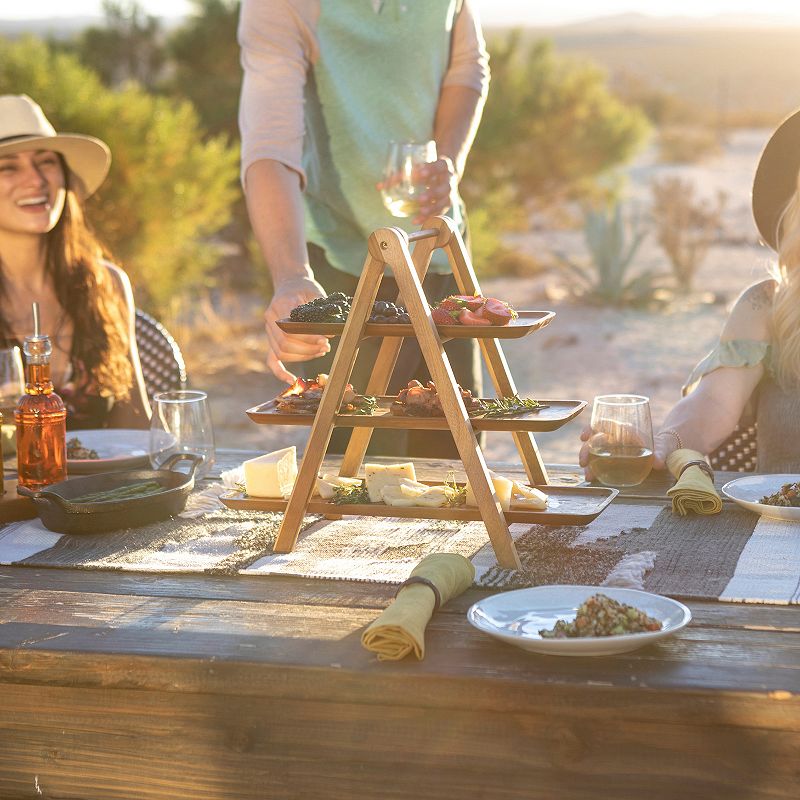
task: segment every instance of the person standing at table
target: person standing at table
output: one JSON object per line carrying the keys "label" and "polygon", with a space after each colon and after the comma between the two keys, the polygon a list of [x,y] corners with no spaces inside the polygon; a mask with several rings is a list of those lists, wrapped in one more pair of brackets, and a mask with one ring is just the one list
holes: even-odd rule
{"label": "person standing at table", "polygon": [[100,187],[108,172],[111,158],[107,144],[89,135],[57,133],[35,101],[24,95],[1,95],[0,100],[0,348],[18,346],[33,330],[31,308],[34,301],[39,305],[42,332],[49,334],[53,346],[51,373],[55,389],[67,407],[68,429],[148,427],[150,413],[134,333],[135,310],[130,282],[124,271],[103,258],[103,248],[89,229],[83,215],[83,201]]}
{"label": "person standing at table", "polygon": [[[251,223],[271,273],[274,294],[265,314],[268,345],[267,366],[277,377],[291,383],[295,377],[290,368],[305,361],[306,376],[328,371],[332,359],[327,338],[284,334],[275,324],[296,306],[337,290],[353,295],[365,259],[367,238],[374,229],[400,224],[384,207],[378,187],[390,141],[436,141],[438,160],[425,168],[426,190],[415,225],[430,215],[448,212],[459,225],[465,218],[457,187],[479,122],[489,82],[488,59],[480,27],[470,0],[297,0],[243,0],[239,31],[244,78],[239,116],[242,141],[242,179]],[[477,347],[471,340],[455,340],[446,346],[458,382],[479,396],[481,381]],[[427,379],[427,370],[415,342],[405,342],[389,393],[396,393],[410,378]],[[430,302],[457,291],[443,252],[436,253],[424,286]],[[408,443],[409,453],[441,456],[455,452],[449,432],[439,436],[426,431],[420,441]],[[377,340],[363,341],[352,382],[357,391],[363,391],[377,352]],[[378,447],[383,452],[401,452],[396,431]],[[384,280],[379,298],[394,300],[397,290],[393,280]],[[332,447],[340,450],[345,442],[334,440]]]}

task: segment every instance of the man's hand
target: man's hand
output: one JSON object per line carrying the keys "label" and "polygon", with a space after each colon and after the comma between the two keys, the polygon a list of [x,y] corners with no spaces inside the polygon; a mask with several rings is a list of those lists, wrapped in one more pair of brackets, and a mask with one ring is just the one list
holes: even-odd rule
{"label": "man's hand", "polygon": [[419,198],[420,208],[419,212],[413,219],[413,224],[421,224],[428,217],[441,214],[448,210],[451,206],[451,198],[458,182],[453,162],[448,156],[440,156],[437,161],[422,165],[415,170],[415,176],[419,175],[419,182],[425,185],[425,191]]}
{"label": "man's hand", "polygon": [[264,314],[268,342],[267,365],[275,376],[288,383],[293,383],[297,377],[286,369],[283,362],[298,362],[307,361],[324,355],[331,350],[327,338],[319,336],[287,334],[277,327],[276,320],[284,318],[288,318],[292,309],[316,298],[325,296],[325,291],[321,285],[311,278],[302,277],[282,282],[276,289],[271,301]]}

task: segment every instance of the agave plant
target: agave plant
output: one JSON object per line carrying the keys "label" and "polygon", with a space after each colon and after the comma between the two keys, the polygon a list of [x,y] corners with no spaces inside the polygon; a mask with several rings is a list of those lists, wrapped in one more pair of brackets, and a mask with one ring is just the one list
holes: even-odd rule
{"label": "agave plant", "polygon": [[639,216],[635,215],[626,223],[621,204],[616,203],[606,208],[586,210],[584,218],[584,239],[591,259],[587,265],[578,264],[561,254],[557,254],[561,264],[577,281],[576,292],[598,302],[615,305],[644,303],[652,299],[657,288],[658,274],[650,270],[631,276],[630,271],[639,250],[647,235],[647,231]]}

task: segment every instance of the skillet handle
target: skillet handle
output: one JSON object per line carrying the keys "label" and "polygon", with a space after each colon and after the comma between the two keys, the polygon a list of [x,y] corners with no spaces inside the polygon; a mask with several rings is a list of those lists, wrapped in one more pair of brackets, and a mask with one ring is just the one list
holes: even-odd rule
{"label": "skillet handle", "polygon": [[34,499],[39,499],[42,495],[42,490],[35,491],[28,488],[28,487],[17,485],[17,494]]}
{"label": "skillet handle", "polygon": [[160,469],[167,470],[173,470],[175,465],[183,461],[190,461],[190,466],[187,477],[193,477],[197,467],[205,461],[205,456],[200,454],[190,453],[175,453],[167,458],[160,467]]}

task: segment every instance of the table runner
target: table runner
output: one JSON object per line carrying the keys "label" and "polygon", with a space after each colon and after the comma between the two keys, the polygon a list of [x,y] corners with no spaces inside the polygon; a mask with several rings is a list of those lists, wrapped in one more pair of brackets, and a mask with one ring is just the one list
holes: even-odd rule
{"label": "table runner", "polygon": [[783,604],[800,602],[800,524],[764,519],[729,503],[719,516],[677,518],[666,505],[617,501],[589,525],[555,527],[515,523],[511,528],[523,567],[516,571],[498,567],[482,522],[357,518],[329,521],[307,516],[296,549],[287,555],[270,553],[282,515],[222,509],[216,498],[225,488],[216,484],[192,497],[185,516],[146,527],[90,536],[63,536],[46,531],[38,520],[10,524],[0,531],[0,564],[155,572],[193,572],[256,575],[263,574],[401,583],[423,556],[431,552],[457,552],[473,560],[477,586],[502,589],[557,583],[628,586],[680,597]]}

